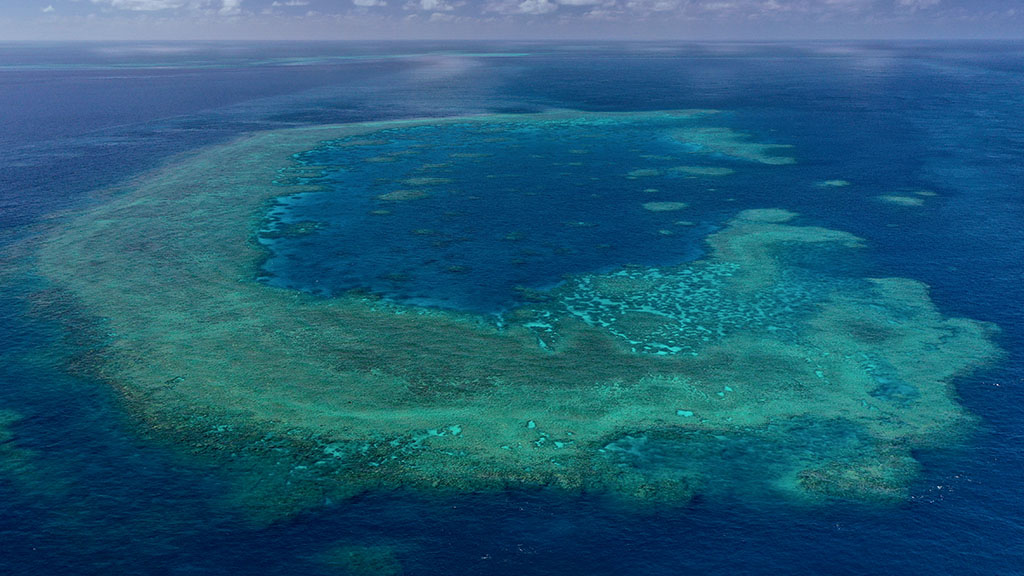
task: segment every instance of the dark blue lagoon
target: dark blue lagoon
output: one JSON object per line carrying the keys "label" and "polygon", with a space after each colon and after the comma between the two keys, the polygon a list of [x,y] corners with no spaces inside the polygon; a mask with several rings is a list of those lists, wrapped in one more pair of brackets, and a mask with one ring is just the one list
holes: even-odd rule
{"label": "dark blue lagoon", "polygon": [[687,140],[686,131],[700,131],[708,112],[681,112],[639,116],[581,116],[526,122],[513,116],[483,125],[462,123],[385,129],[366,135],[331,141],[298,156],[298,166],[283,175],[324,189],[283,198],[263,238],[276,256],[265,265],[272,283],[330,295],[353,289],[364,289],[407,302],[495,313],[522,300],[522,292],[550,287],[566,275],[636,264],[678,263],[696,257],[710,226],[701,220],[732,187],[720,181],[738,164],[755,172],[756,161],[726,155]]}
{"label": "dark blue lagoon", "polygon": [[0,45],[0,263],[0,382],[0,572],[15,574],[777,574],[1024,574],[1024,294],[1024,161],[1024,47],[1014,43],[722,44],[363,43],[351,44],[44,45]]}

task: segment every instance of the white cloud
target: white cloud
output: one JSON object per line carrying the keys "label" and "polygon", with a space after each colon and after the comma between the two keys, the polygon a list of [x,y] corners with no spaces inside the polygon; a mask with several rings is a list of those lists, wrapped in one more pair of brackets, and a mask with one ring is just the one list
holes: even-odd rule
{"label": "white cloud", "polygon": [[360,7],[381,7],[387,4],[385,0],[352,0],[353,4]]}
{"label": "white cloud", "polygon": [[137,11],[155,11],[178,8],[182,6],[183,2],[176,0],[91,0],[96,4],[107,4],[112,8],[124,10]]}
{"label": "white cloud", "polygon": [[51,13],[55,12],[55,8],[51,5],[49,5],[42,9],[43,14],[44,13]]}
{"label": "white cloud", "polygon": [[297,7],[310,5],[308,0],[289,0],[282,2],[275,0],[270,6],[277,7]]}
{"label": "white cloud", "polygon": [[90,0],[94,4],[108,7],[112,9],[139,12],[153,12],[169,10],[188,9],[191,13],[218,14],[225,16],[237,15],[241,13],[241,6],[244,0]]}
{"label": "white cloud", "polygon": [[612,4],[611,8],[605,8],[603,7],[595,8],[586,12],[583,16],[588,19],[595,20],[606,20],[611,21],[619,19],[622,15],[622,11],[617,9]]}
{"label": "white cloud", "polygon": [[445,0],[412,0],[405,5],[405,9],[410,10],[420,10],[434,12],[442,12],[453,11],[457,6]]}
{"label": "white cloud", "polygon": [[940,0],[897,0],[897,5],[902,8],[909,10],[913,12],[921,9],[925,9],[940,3]]}
{"label": "white cloud", "polygon": [[[882,17],[891,13],[892,9],[905,14],[924,10],[943,4],[942,0],[489,0],[481,11],[510,15],[524,14],[537,15],[548,14],[561,8],[560,15],[597,20],[645,21],[674,19],[689,21],[708,21],[723,22],[728,19],[744,20],[767,19],[780,22],[789,21],[795,22],[828,20],[869,16]],[[422,1],[448,3],[455,0],[408,0],[408,9],[417,9]]]}
{"label": "white cloud", "polygon": [[549,13],[558,9],[558,4],[554,3],[549,0],[523,0],[518,6],[518,13],[536,15]]}
{"label": "white cloud", "polygon": [[[636,12],[644,13],[659,12],[666,12],[674,10],[679,7],[679,0],[632,0],[626,3],[626,7]],[[710,5],[725,5],[730,4],[727,2],[712,2]],[[708,4],[704,4],[699,6],[707,10]]]}
{"label": "white cloud", "polygon": [[180,8],[185,4],[184,0],[90,0],[95,4],[107,5],[115,9],[134,11],[156,11]]}
{"label": "white cloud", "polygon": [[[721,1],[719,2],[708,2],[701,5],[701,8],[708,11],[715,12],[724,12],[733,10],[738,7],[735,3],[726,1]],[[658,2],[653,9],[657,11],[659,10],[658,6],[662,6],[662,10],[667,9],[663,6],[666,2]]]}
{"label": "white cloud", "polygon": [[241,5],[243,0],[222,0],[222,5],[218,13],[226,16],[239,14],[241,11]]}

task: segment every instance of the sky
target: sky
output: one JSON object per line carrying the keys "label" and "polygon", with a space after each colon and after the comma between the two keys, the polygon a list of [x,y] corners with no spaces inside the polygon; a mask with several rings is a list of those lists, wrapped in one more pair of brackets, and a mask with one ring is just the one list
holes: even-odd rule
{"label": "sky", "polygon": [[379,39],[580,39],[733,40],[832,39],[1024,38],[1024,0],[0,0],[0,41],[39,40],[356,40]]}

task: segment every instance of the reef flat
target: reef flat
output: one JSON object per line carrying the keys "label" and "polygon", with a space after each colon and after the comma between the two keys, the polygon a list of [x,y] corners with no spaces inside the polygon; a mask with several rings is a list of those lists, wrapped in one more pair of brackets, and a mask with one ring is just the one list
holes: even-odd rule
{"label": "reef flat", "polygon": [[[333,140],[380,142],[390,129],[471,122],[514,141],[508,130],[634,121],[639,118],[705,119],[706,113],[556,114],[497,116],[317,127],[261,133],[202,152],[139,180],[131,189],[74,218],[39,247],[38,268],[56,287],[64,304],[103,324],[105,345],[82,363],[123,392],[128,406],[153,433],[222,466],[246,506],[275,515],[372,489],[397,487],[465,491],[552,486],[571,492],[599,491],[637,502],[685,503],[697,493],[767,491],[795,498],[899,499],[918,469],[913,450],[944,444],[971,420],[955,400],[952,380],[997,356],[988,324],[943,316],[929,299],[926,285],[907,279],[861,279],[836,276],[802,265],[809,257],[831,258],[862,249],[860,240],[845,232],[799,224],[798,215],[779,209],[744,210],[707,239],[708,255],[673,267],[636,267],[574,276],[496,322],[479,315],[403,305],[358,292],[323,298],[256,282],[266,252],[255,240],[273,198],[318,190],[303,176],[281,185],[283,173],[313,174],[295,163],[297,155]],[[758,164],[791,164],[766,153],[779,145],[759,145],[726,128],[672,129],[666,140],[696,134],[695,154],[714,150]]]}

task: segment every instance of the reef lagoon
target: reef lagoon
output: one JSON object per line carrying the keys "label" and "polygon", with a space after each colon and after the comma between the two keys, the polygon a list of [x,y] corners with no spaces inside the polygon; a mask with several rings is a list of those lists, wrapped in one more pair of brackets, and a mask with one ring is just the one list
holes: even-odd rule
{"label": "reef lagoon", "polygon": [[[1021,203],[1024,54],[1018,44],[622,44],[497,44],[199,45],[159,56],[121,44],[71,60],[70,48],[51,46],[30,54],[5,46],[0,97],[21,114],[3,144],[3,390],[0,396],[0,566],[11,573],[610,574],[1020,573],[1024,544],[1020,438],[1024,436]],[[153,91],[102,109],[96,103],[121,88]],[[29,104],[55,91],[72,102],[61,112]],[[164,81],[179,96],[162,100]]]}

